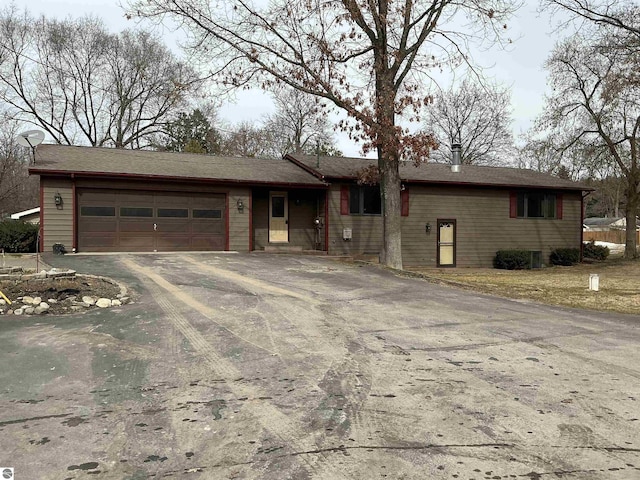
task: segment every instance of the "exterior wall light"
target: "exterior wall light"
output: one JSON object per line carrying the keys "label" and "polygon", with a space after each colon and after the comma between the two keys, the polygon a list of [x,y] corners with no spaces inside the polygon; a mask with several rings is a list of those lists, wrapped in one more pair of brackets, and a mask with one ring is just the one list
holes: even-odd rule
{"label": "exterior wall light", "polygon": [[425,226],[425,231],[426,233],[430,233],[431,231],[431,225],[428,221]]}
{"label": "exterior wall light", "polygon": [[237,206],[238,212],[242,213],[244,210],[244,204],[242,200],[243,199],[238,199],[237,202]]}
{"label": "exterior wall light", "polygon": [[55,196],[54,194],[54,203],[57,207],[61,207],[63,203],[63,200],[59,192],[56,192]]}

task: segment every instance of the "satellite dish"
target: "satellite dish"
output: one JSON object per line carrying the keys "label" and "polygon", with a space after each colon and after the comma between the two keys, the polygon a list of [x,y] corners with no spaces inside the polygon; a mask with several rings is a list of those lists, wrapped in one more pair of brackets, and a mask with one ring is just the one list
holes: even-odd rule
{"label": "satellite dish", "polygon": [[21,133],[17,136],[17,140],[18,144],[22,146],[34,148],[38,145],[43,141],[45,136],[44,132],[37,130],[30,130]]}

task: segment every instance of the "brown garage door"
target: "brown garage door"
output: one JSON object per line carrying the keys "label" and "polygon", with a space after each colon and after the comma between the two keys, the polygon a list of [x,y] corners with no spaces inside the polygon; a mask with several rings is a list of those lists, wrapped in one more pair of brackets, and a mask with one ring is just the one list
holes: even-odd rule
{"label": "brown garage door", "polygon": [[78,251],[173,251],[224,250],[226,245],[225,208],[225,194],[199,194],[152,192],[136,192],[117,190],[92,190],[84,189],[78,191]]}

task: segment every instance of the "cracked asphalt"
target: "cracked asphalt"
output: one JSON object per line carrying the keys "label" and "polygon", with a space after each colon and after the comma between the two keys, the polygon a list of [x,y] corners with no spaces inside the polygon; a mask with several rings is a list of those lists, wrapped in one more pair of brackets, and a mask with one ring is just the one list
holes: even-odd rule
{"label": "cracked asphalt", "polygon": [[49,264],[112,277],[138,293],[134,304],[79,315],[0,319],[0,466],[15,468],[15,479],[298,479],[640,479],[640,317],[563,309],[475,294],[395,274],[373,266],[347,264],[320,257],[255,254],[210,254],[48,256]]}

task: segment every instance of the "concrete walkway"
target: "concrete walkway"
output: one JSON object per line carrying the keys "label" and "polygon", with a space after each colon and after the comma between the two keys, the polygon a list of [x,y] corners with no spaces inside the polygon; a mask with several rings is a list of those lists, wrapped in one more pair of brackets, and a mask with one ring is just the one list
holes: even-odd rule
{"label": "concrete walkway", "polygon": [[45,263],[41,254],[37,254],[0,254],[0,268],[11,267],[20,267],[26,270],[40,271],[44,269],[50,269],[49,265]]}

